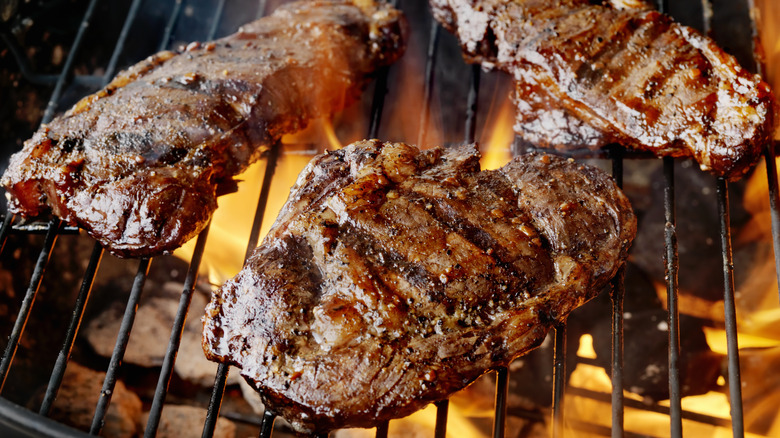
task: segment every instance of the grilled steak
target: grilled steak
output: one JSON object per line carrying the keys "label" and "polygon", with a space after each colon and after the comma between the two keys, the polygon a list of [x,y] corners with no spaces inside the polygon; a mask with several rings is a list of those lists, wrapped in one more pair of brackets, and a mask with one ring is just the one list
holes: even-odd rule
{"label": "grilled steak", "polygon": [[404,144],[370,140],[314,158],[300,176],[268,236],[248,260],[240,273],[215,292],[204,316],[203,350],[210,359],[238,366],[243,376],[260,392],[269,409],[285,417],[300,432],[321,432],[340,427],[369,427],[387,419],[404,416],[461,389],[491,368],[501,366],[540,344],[551,325],[597,294],[622,264],[636,229],[635,217],[627,199],[607,175],[596,169],[545,154],[520,156],[498,171],[479,171],[479,155],[474,146],[423,151]]}
{"label": "grilled steak", "polygon": [[748,73],[710,39],[635,0],[611,0],[611,6],[585,0],[430,0],[435,17],[448,29],[458,35],[466,60],[511,73],[515,81],[516,132],[526,144],[556,149],[597,148],[613,143],[663,156],[694,157],[702,168],[716,175],[736,179],[751,169],[773,132],[774,102],[769,86],[756,75]]}
{"label": "grilled steak", "polygon": [[385,4],[366,0],[321,0],[287,4],[269,16],[246,25],[235,34],[207,44],[190,44],[184,53],[159,52],[117,76],[106,88],[78,102],[71,110],[40,129],[13,158],[1,182],[10,194],[10,211],[28,217],[51,212],[70,223],[83,227],[116,256],[147,256],[173,250],[203,230],[217,205],[218,186],[229,186],[234,176],[260,157],[281,135],[301,129],[311,118],[330,115],[354,100],[376,70],[396,60],[403,53],[403,19],[400,12]]}

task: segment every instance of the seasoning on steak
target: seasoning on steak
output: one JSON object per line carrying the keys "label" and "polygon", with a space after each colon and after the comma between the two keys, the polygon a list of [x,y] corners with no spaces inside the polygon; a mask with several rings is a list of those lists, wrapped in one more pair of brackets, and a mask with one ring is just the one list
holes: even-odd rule
{"label": "seasoning on steak", "polygon": [[738,179],[752,168],[773,132],[775,109],[770,87],[757,76],[749,73],[712,41],[695,30],[678,24],[638,0],[612,0],[609,5],[583,0],[430,0],[435,17],[459,38],[465,57],[468,61],[509,72],[515,80],[516,132],[526,144],[561,150],[589,148],[594,149],[613,143],[663,156],[694,157],[705,171],[732,179]]}
{"label": "seasoning on steak", "polygon": [[204,316],[203,348],[208,358],[238,366],[243,376],[260,392],[268,408],[287,419],[298,432],[322,432],[339,427],[370,427],[386,419],[402,417],[461,389],[491,368],[507,365],[514,358],[537,346],[554,323],[600,292],[624,260],[636,230],[635,217],[627,199],[607,175],[596,169],[554,156],[533,154],[518,157],[497,171],[479,171],[479,154],[473,146],[422,151],[404,144],[367,140],[314,158],[300,176],[270,232],[237,276],[215,292]]}
{"label": "seasoning on steak", "polygon": [[52,212],[65,221],[83,227],[115,256],[148,256],[173,250],[204,229],[217,205],[218,186],[230,186],[231,178],[257,159],[284,134],[303,128],[311,118],[326,116],[353,101],[378,68],[390,64],[402,54],[404,19],[399,11],[383,3],[370,0],[320,0],[287,4],[271,15],[242,27],[237,33],[214,42],[190,44],[182,54],[164,50],[121,73],[106,88],[82,100],[66,113],[44,126],[14,155],[2,181],[9,195],[9,211],[30,217]]}

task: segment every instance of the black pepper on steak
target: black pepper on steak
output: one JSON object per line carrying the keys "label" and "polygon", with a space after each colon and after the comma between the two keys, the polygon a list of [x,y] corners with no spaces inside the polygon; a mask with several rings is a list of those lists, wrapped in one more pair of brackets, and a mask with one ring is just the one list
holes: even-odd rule
{"label": "black pepper on steak", "polygon": [[299,177],[271,230],[237,276],[215,292],[204,317],[203,346],[208,358],[240,367],[242,375],[259,391],[269,409],[286,418],[299,433],[321,432],[344,427],[371,427],[386,419],[402,417],[461,389],[490,369],[504,365],[538,345],[555,322],[600,292],[622,264],[636,231],[636,219],[628,201],[610,177],[594,168],[549,155],[527,155],[516,158],[498,171],[480,171],[478,151],[472,146],[421,151],[405,144],[366,140],[314,158]]}

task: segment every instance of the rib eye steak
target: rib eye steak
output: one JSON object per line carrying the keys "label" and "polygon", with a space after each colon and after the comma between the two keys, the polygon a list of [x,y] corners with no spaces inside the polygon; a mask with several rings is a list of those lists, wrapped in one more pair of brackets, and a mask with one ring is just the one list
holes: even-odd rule
{"label": "rib eye steak", "polygon": [[524,155],[495,171],[480,171],[478,151],[472,146],[421,151],[405,144],[367,140],[314,158],[299,177],[271,230],[237,276],[215,292],[204,316],[203,347],[208,358],[240,367],[242,375],[259,391],[268,408],[287,419],[299,433],[320,433],[340,427],[371,427],[384,420],[401,417],[460,390],[491,368],[502,366],[538,345],[552,325],[599,292],[624,261],[636,229],[636,220],[628,200],[609,177],[597,169],[550,155]]}
{"label": "rib eye steak", "polygon": [[184,52],[163,51],[122,72],[106,88],[81,100],[65,114],[42,126],[13,158],[1,181],[10,195],[9,210],[29,218],[51,212],[65,221],[82,227],[117,256],[149,256],[173,250],[200,232],[207,224],[217,204],[218,187],[229,186],[234,176],[260,157],[280,136],[303,128],[311,118],[327,116],[353,101],[375,72],[400,57],[404,49],[404,21],[400,12],[388,5],[367,0],[319,0],[286,4],[269,16],[243,26],[237,33],[213,42],[190,44]]}
{"label": "rib eye steak", "polygon": [[430,0],[435,18],[458,37],[466,60],[510,73],[515,81],[514,100],[516,108],[515,132],[528,145],[565,150],[589,148],[595,149],[614,143],[663,156],[694,157],[705,171],[732,179],[738,179],[753,167],[773,133],[775,118],[774,100],[769,86],[756,75],[749,73],[712,41],[693,29],[676,23],[639,0],[614,0],[605,4],[582,0]]}

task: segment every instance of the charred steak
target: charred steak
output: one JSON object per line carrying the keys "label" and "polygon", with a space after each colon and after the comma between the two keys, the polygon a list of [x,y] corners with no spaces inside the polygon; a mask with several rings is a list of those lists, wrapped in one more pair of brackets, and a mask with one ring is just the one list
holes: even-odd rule
{"label": "charred steak", "polygon": [[479,171],[479,154],[473,146],[422,151],[404,144],[363,141],[314,158],[300,176],[270,232],[237,276],[215,292],[204,316],[203,346],[208,358],[238,366],[243,376],[260,392],[269,409],[283,416],[300,432],[321,432],[340,427],[370,427],[386,419],[402,417],[461,389],[491,368],[501,366],[538,345],[555,322],[598,293],[623,262],[637,226],[629,201],[606,174],[596,169],[549,155],[522,155],[497,171]]}
{"label": "charred steak", "polygon": [[556,149],[597,148],[613,143],[663,156],[694,157],[702,169],[735,180],[752,168],[773,132],[774,100],[768,85],[742,68],[710,39],[656,11],[651,11],[642,0],[612,0],[610,5],[595,4],[588,0],[430,0],[435,17],[459,38],[466,60],[510,73],[515,80],[516,132],[526,144]]}
{"label": "charred steak", "polygon": [[190,44],[184,53],[159,52],[117,76],[106,88],[78,102],[71,110],[40,129],[13,158],[1,181],[9,195],[9,211],[29,217],[52,212],[67,222],[81,226],[116,256],[147,256],[173,250],[203,230],[217,205],[218,188],[259,158],[281,135],[301,129],[311,118],[329,115],[353,101],[377,69],[393,62],[404,52],[403,19],[400,12],[385,4],[366,0],[319,0],[287,4],[267,17],[246,25],[235,34],[210,43]]}

